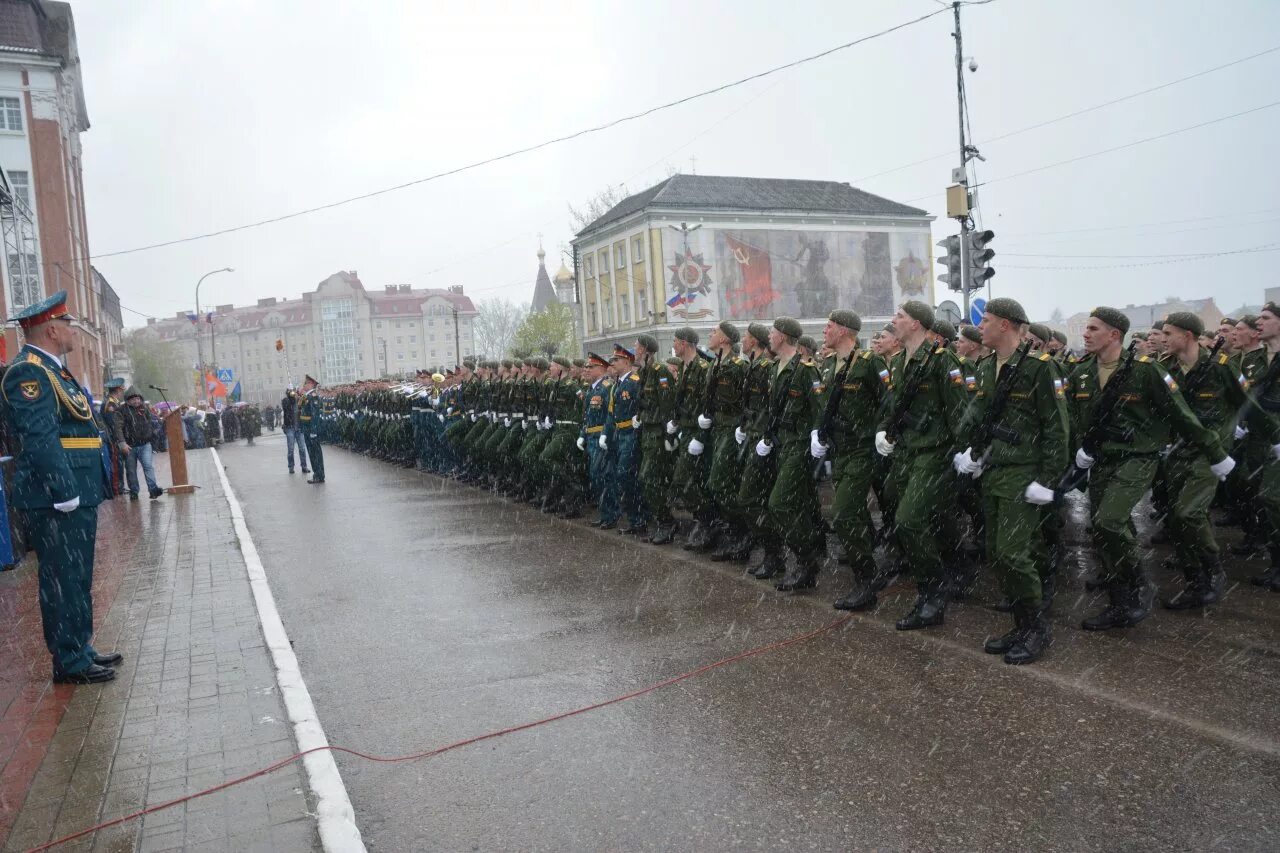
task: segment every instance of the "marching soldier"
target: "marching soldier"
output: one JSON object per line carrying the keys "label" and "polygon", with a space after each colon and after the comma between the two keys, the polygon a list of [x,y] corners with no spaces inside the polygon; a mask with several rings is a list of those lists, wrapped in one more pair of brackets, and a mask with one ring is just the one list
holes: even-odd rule
{"label": "marching soldier", "polygon": [[[1175,381],[1152,356],[1125,355],[1121,344],[1130,320],[1116,308],[1095,307],[1083,332],[1087,356],[1071,375],[1073,433],[1081,445],[1075,453],[1075,466],[1089,471],[1088,491],[1091,507],[1091,537],[1103,564],[1102,579],[1110,597],[1108,606],[1082,623],[1084,630],[1104,630],[1135,625],[1151,614],[1143,598],[1145,582],[1137,551],[1132,509],[1152,485],[1159,459],[1172,431],[1211,461],[1212,474],[1224,479],[1235,464],[1212,431],[1202,426],[1188,407]],[[1117,403],[1108,421],[1094,424],[1098,401],[1119,373],[1121,383],[1112,394]],[[1091,432],[1099,435],[1095,446],[1083,447]]]}
{"label": "marching soldier", "polygon": [[[643,536],[648,541],[652,538],[661,540],[656,544],[670,543],[674,537],[676,523],[669,506],[668,493],[673,473],[673,457],[664,445],[667,440],[666,425],[675,415],[676,378],[670,367],[661,361],[656,340],[650,335],[639,335],[636,344],[636,356],[641,365],[638,371],[640,386],[638,410],[633,420],[640,428],[640,458],[639,477],[646,519],[651,515],[654,523],[653,537]],[[647,532],[637,527],[635,533],[642,536]]]}
{"label": "marching soldier", "polygon": [[967,447],[954,456],[953,465],[962,476],[981,476],[988,558],[1010,603],[1016,625],[1007,633],[984,643],[985,652],[1003,655],[1006,664],[1025,664],[1040,658],[1050,641],[1050,629],[1044,613],[1042,582],[1035,558],[1044,551],[1038,546],[1045,517],[1041,508],[1053,503],[1056,482],[1068,461],[1069,428],[1064,385],[1049,352],[1020,352],[1019,345],[1027,318],[1021,305],[1013,299],[998,298],[990,300],[980,324],[983,342],[994,354],[977,365],[975,404],[962,431]]}
{"label": "marching soldier", "polygon": [[[1264,368],[1259,371],[1253,384],[1257,386],[1250,395],[1250,411],[1274,420],[1280,416],[1280,381],[1277,377],[1280,367],[1276,362],[1276,355],[1280,350],[1280,304],[1269,301],[1259,314],[1257,325],[1263,349],[1261,359]],[[1252,578],[1251,583],[1273,592],[1280,592],[1280,466],[1276,460],[1280,458],[1280,445],[1272,445],[1270,458],[1266,459],[1260,468],[1245,472],[1250,479],[1261,479],[1260,493],[1269,535],[1269,548],[1271,563],[1269,570]]]}
{"label": "marching soldier", "polygon": [[729,540],[741,532],[731,530],[730,522],[741,479],[741,466],[735,434],[743,409],[743,380],[747,370],[747,362],[733,352],[742,337],[738,328],[725,320],[710,332],[709,347],[716,360],[707,371],[703,400],[705,404],[697,416],[698,434],[689,445],[690,453],[697,444],[700,453],[710,456],[705,483],[703,512],[708,543],[694,543],[697,550]]}
{"label": "marching soldier", "polygon": [[[710,556],[711,561],[745,561],[749,559],[755,540],[761,534],[755,520],[765,508],[769,488],[758,480],[766,464],[755,464],[757,458],[749,449],[759,440],[768,408],[769,378],[772,366],[768,345],[769,329],[760,323],[751,323],[741,340],[743,363],[740,390],[740,412],[732,430],[733,444],[723,450],[717,445],[717,454],[727,451],[732,453],[736,479],[729,495],[720,501],[720,511],[727,525],[727,530]],[[767,464],[770,484],[772,477],[772,459]]]}
{"label": "marching soldier", "polygon": [[940,555],[951,546],[940,541],[939,520],[946,507],[949,472],[968,398],[963,372],[957,357],[944,347],[935,347],[927,338],[935,319],[932,307],[915,300],[906,302],[896,311],[893,324],[904,349],[890,364],[893,405],[875,437],[875,447],[882,457],[897,456],[885,489],[893,508],[898,545],[908,561],[919,592],[912,611],[896,623],[897,630],[914,630],[943,623],[948,592]]}
{"label": "marching soldier", "polygon": [[[675,332],[673,345],[675,356],[681,364],[676,385],[675,408],[671,419],[666,422],[667,444],[673,442],[676,456],[671,495],[694,515],[695,523],[686,540],[686,546],[692,548],[704,548],[710,541],[710,519],[707,514],[704,488],[705,468],[701,457],[702,449],[695,444],[695,452],[690,453],[690,443],[696,441],[699,428],[698,423],[707,371],[698,352],[699,334],[691,327],[683,327]],[[651,543],[662,545],[672,541],[671,537],[656,533]]]}
{"label": "marching soldier", "polygon": [[875,537],[868,501],[875,467],[873,443],[882,398],[887,395],[888,375],[884,361],[869,351],[859,352],[856,337],[861,328],[861,319],[854,311],[836,310],[831,313],[823,333],[824,344],[833,351],[822,366],[823,406],[827,406],[830,397],[839,390],[838,406],[830,423],[819,423],[811,434],[811,456],[821,461],[831,450],[835,491],[831,507],[831,525],[853,571],[854,589],[834,603],[835,609],[856,611],[875,607],[878,589],[882,588],[874,557]]}

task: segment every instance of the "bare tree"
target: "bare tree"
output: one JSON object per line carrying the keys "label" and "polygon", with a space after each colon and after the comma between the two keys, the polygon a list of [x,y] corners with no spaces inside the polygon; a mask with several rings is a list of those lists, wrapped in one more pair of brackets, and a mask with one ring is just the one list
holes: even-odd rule
{"label": "bare tree", "polygon": [[575,234],[580,232],[588,225],[597,219],[630,194],[624,184],[607,186],[602,190],[577,207],[571,204],[567,205],[572,229]]}
{"label": "bare tree", "polygon": [[488,298],[477,301],[478,316],[472,321],[477,353],[490,357],[500,357],[506,354],[515,338],[517,331],[521,326],[529,312],[529,306],[498,298]]}

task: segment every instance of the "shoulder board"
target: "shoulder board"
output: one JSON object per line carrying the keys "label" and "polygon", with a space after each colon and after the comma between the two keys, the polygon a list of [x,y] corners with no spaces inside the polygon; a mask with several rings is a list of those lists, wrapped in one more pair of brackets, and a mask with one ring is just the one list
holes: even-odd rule
{"label": "shoulder board", "polygon": [[1036,357],[1042,362],[1051,360],[1052,356],[1049,352],[1042,352]]}
{"label": "shoulder board", "polygon": [[740,356],[735,356],[731,361],[736,364],[740,364],[744,363],[744,359]]}
{"label": "shoulder board", "polygon": [[639,381],[640,378],[638,373],[634,372],[630,374],[629,373],[628,378],[632,381]]}
{"label": "shoulder board", "polygon": [[816,367],[815,362],[811,360],[802,360],[802,364],[807,367]]}
{"label": "shoulder board", "polygon": [[868,350],[863,352],[859,355],[860,360],[868,360],[872,357],[872,352]]}
{"label": "shoulder board", "polygon": [[934,351],[935,354],[940,354],[948,350],[945,346],[938,346]]}
{"label": "shoulder board", "polygon": [[43,365],[43,363],[39,356],[34,353],[28,352],[26,355],[26,362],[38,365]]}
{"label": "shoulder board", "polygon": [[1148,355],[1138,356],[1138,361],[1144,363],[1148,363],[1152,362],[1152,358]]}
{"label": "shoulder board", "polygon": [[1230,355],[1220,353],[1218,356],[1218,363],[1223,365],[1227,364],[1230,360]]}

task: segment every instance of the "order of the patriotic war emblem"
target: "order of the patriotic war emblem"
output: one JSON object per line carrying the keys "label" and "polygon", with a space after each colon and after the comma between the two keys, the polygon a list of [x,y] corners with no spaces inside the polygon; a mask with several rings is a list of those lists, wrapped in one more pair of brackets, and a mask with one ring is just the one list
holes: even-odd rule
{"label": "order of the patriotic war emblem", "polygon": [[694,319],[712,314],[710,307],[696,309],[692,307],[699,296],[709,297],[712,282],[708,273],[711,267],[705,263],[703,254],[694,252],[687,247],[675,254],[675,262],[667,268],[672,272],[668,287],[673,294],[668,301],[668,306],[674,309],[674,314],[687,319]]}

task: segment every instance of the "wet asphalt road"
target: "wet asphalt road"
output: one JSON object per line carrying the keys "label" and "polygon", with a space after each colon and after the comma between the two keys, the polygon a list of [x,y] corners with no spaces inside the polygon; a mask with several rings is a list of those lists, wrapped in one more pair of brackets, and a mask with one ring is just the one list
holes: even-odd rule
{"label": "wet asphalt road", "polygon": [[[1079,582],[1088,566],[1074,550],[1074,570],[1055,607],[1056,644],[1040,664],[1015,669],[980,651],[985,636],[1006,630],[1006,617],[982,606],[996,600],[988,578],[972,603],[951,607],[945,627],[903,635],[891,623],[911,605],[911,592],[900,586],[877,610],[807,642],[736,663],[631,701],[417,762],[384,765],[337,757],[370,850],[812,849],[816,850],[1277,849],[1280,844],[1280,598],[1240,583],[1208,614],[1160,613],[1131,631],[1088,634],[1074,627],[1098,603]],[[279,433],[222,451],[324,727],[332,743],[386,755],[422,751],[629,692],[712,661],[826,625],[839,616],[829,605],[849,580],[829,564],[816,591],[788,597],[728,566],[546,516],[472,489],[331,448],[323,488],[286,473]],[[1228,568],[1235,584],[1262,566],[1243,563]],[[1170,590],[1169,573],[1153,567],[1152,576]]]}

